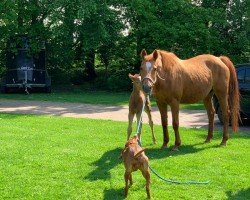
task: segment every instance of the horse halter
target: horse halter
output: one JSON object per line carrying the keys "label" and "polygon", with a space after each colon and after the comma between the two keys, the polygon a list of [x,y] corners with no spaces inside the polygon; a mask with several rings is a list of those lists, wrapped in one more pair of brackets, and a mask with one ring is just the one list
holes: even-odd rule
{"label": "horse halter", "polygon": [[[150,76],[149,78],[149,73],[152,69],[153,67],[151,62],[146,62],[146,67],[145,67],[147,72],[147,76],[146,76],[141,80],[142,88],[143,86],[143,91],[147,94],[151,93],[152,88],[155,84],[157,80],[157,77],[159,77],[159,79],[164,80],[166,80],[160,76],[158,72],[158,70],[156,70],[156,77],[154,81]],[[146,79],[147,80],[151,83],[151,86],[147,86],[143,85],[143,83]]]}
{"label": "horse halter", "polygon": [[[152,78],[151,78],[148,76],[147,76],[143,78],[141,82],[143,91],[147,94],[151,94],[152,88],[154,85],[156,81],[153,81]],[[146,86],[142,83],[146,80],[149,80],[147,81],[151,82],[151,86]]]}
{"label": "horse halter", "polygon": [[148,80],[152,83],[152,87],[154,85],[156,81],[153,81],[152,78],[151,78],[147,76],[143,78],[141,82],[143,85],[144,80]]}
{"label": "horse halter", "polygon": [[155,81],[151,78],[148,76],[144,77],[141,82],[143,90],[146,94],[148,94],[152,92],[150,91],[145,91],[148,89],[150,88],[145,89],[147,88],[143,85],[144,80],[149,80],[150,83],[151,81],[152,86],[151,84],[151,88],[154,86],[157,80],[157,77],[162,80],[166,80],[166,79],[161,77],[158,72],[157,70],[156,73],[156,77]]}

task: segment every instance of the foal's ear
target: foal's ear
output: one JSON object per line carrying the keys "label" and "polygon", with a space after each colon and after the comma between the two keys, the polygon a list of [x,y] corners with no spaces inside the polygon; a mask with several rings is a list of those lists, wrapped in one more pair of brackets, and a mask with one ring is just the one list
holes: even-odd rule
{"label": "foal's ear", "polygon": [[141,52],[141,54],[140,54],[142,59],[144,59],[144,58],[147,54],[146,50],[144,48]]}
{"label": "foal's ear", "polygon": [[134,76],[133,75],[129,73],[128,75],[131,80],[132,80]]}
{"label": "foal's ear", "polygon": [[153,55],[154,60],[157,60],[158,56],[158,51],[156,50],[154,50]]}

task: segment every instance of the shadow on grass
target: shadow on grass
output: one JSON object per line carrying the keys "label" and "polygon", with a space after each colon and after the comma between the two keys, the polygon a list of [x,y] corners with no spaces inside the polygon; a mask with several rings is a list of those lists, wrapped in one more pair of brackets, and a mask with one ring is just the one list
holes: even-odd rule
{"label": "shadow on grass", "polygon": [[102,199],[106,200],[110,200],[113,199],[117,200],[121,200],[125,199],[124,194],[124,189],[122,188],[118,189],[108,189],[110,190],[105,189],[104,192],[104,198]]}
{"label": "shadow on grass", "polygon": [[[201,143],[186,145],[181,145],[183,146],[179,147],[179,151],[172,151],[173,146],[171,146],[167,148],[162,149],[160,148],[149,148],[145,151],[150,160],[156,159],[159,159],[164,158],[183,155],[189,154],[193,154],[197,153],[206,149],[213,148],[217,148],[220,146],[216,144],[211,146],[212,145],[206,145],[206,143],[202,142]],[[204,145],[200,147],[195,147],[200,145]]]}
{"label": "shadow on grass", "polygon": [[27,117],[33,116],[37,116],[38,115],[30,114],[32,115],[28,114],[30,115],[26,114],[22,114],[8,113],[0,113],[0,119],[13,119]]}
{"label": "shadow on grass", "polygon": [[[245,127],[246,130],[240,131],[239,131],[235,133],[230,130],[229,133],[229,137],[228,141],[240,138],[241,139],[250,139],[250,135],[248,130],[247,132],[248,127]],[[214,135],[212,140],[210,141],[213,142],[218,142],[218,145],[222,140],[223,136],[223,132],[221,131],[214,131]],[[203,139],[205,142],[205,140],[207,136],[206,132],[203,136],[203,134],[197,134],[196,137],[199,138]]]}
{"label": "shadow on grass", "polygon": [[122,161],[119,158],[120,155],[122,150],[121,148],[117,148],[112,150],[111,150],[104,153],[99,159],[92,163],[91,164],[95,169],[86,176],[84,178],[89,180],[91,181],[95,181],[99,179],[106,180],[111,178],[111,175],[110,170],[112,169]]}
{"label": "shadow on grass", "polygon": [[225,192],[227,193],[228,200],[238,200],[243,199],[241,200],[250,199],[250,188],[246,188],[248,189],[241,190],[236,193],[237,194],[232,194],[232,191]]}
{"label": "shadow on grass", "polygon": [[[105,152],[99,159],[92,163],[91,164],[95,169],[85,176],[84,179],[86,179],[90,181],[103,180],[107,180],[111,178],[111,173],[110,171],[120,163],[123,162],[119,159],[120,153],[121,155],[122,148],[115,148],[115,149]],[[200,145],[203,143],[198,143],[200,144],[184,145],[180,147],[180,151],[171,151],[171,147],[167,149],[153,148],[146,149],[146,154],[149,158],[151,160],[165,158],[174,156],[178,156],[186,154],[193,154],[205,150],[203,149],[212,148],[216,148],[220,146],[218,145],[212,145],[214,146],[209,145],[205,145],[199,148],[196,148],[196,145]]]}

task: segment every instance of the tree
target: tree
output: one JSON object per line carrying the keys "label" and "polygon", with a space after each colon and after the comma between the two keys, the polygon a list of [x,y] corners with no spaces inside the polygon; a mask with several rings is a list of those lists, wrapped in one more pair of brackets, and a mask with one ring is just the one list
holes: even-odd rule
{"label": "tree", "polygon": [[220,1],[212,0],[203,0],[201,6],[212,11],[216,10],[217,15],[213,16],[213,22],[211,28],[211,43],[212,51],[217,55],[225,54],[231,57],[236,62],[249,62],[249,40],[248,35],[250,35],[248,25],[249,27],[249,17],[247,9],[249,8],[247,5],[248,0],[218,0]]}
{"label": "tree", "polygon": [[54,81],[70,81],[76,84],[80,84],[86,81],[104,82],[113,87],[124,88],[129,86],[128,72],[137,72],[140,64],[140,52],[144,47],[150,52],[156,49],[162,49],[174,52],[183,59],[204,53],[209,53],[217,55],[226,55],[232,58],[234,62],[249,62],[249,17],[248,13],[249,1],[245,0],[158,0],[102,0],[98,1],[90,0],[15,0],[11,1],[1,0],[0,5],[0,73],[4,71],[6,43],[8,39],[15,34],[28,34],[31,38],[32,54],[39,50],[39,40],[46,40],[47,52],[47,64]]}

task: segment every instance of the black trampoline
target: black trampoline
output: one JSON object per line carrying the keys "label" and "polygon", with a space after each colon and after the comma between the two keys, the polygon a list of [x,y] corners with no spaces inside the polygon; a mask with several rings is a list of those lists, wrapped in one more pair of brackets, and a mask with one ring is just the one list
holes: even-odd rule
{"label": "black trampoline", "polygon": [[47,92],[51,92],[51,79],[47,73],[45,55],[46,51],[45,47],[45,43],[43,41],[39,46],[39,52],[35,55],[31,55],[29,37],[25,35],[23,36],[18,36],[12,37],[9,41],[7,45],[6,58],[6,67],[7,69],[5,75],[1,80],[1,91],[4,93],[14,89],[19,89],[24,90],[27,94],[29,91],[36,90]]}

